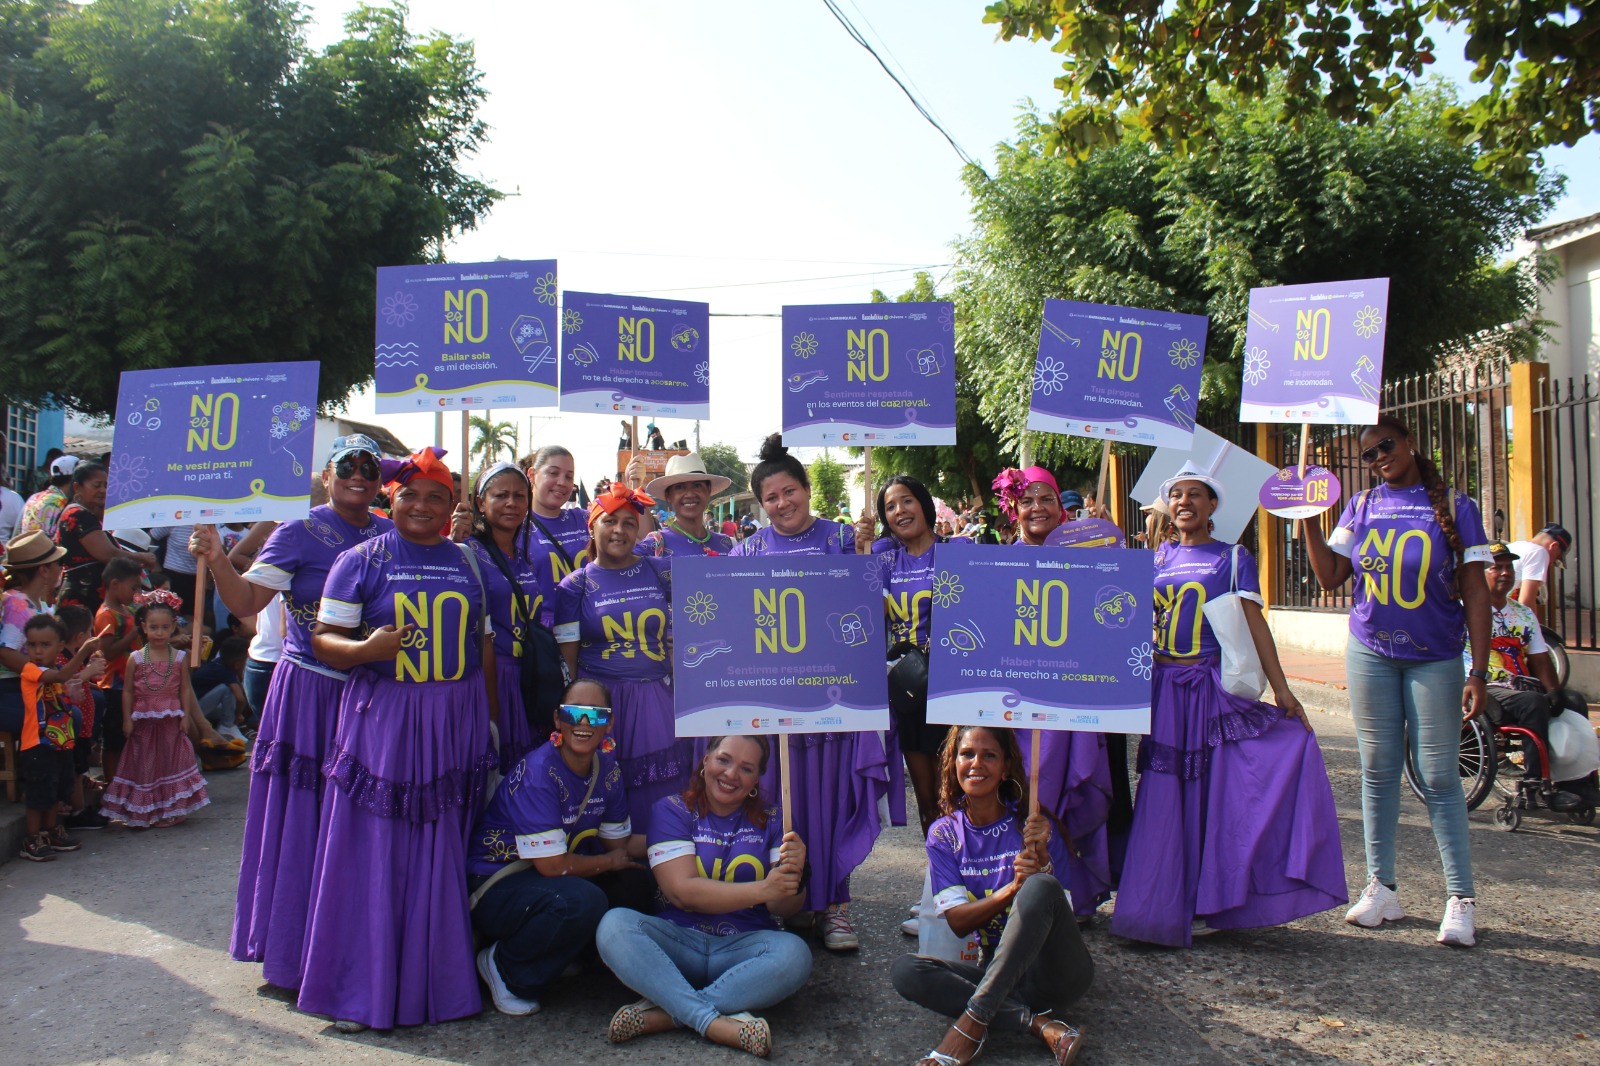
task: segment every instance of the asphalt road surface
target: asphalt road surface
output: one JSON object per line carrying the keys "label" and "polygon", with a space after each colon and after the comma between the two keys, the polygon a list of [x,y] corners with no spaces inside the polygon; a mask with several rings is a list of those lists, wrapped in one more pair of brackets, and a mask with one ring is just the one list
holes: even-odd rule
{"label": "asphalt road surface", "polygon": [[[1099,966],[1095,986],[1070,1014],[1087,1035],[1083,1066],[1263,1063],[1325,1064],[1520,1063],[1591,1065],[1600,1061],[1600,828],[1530,818],[1516,834],[1497,830],[1486,808],[1472,815],[1480,940],[1475,950],[1448,949],[1433,942],[1444,892],[1437,854],[1421,803],[1409,795],[1402,805],[1400,895],[1411,917],[1379,932],[1348,926],[1336,910],[1273,929],[1213,935],[1186,952],[1136,946],[1108,935],[1103,913],[1086,937]],[[109,1063],[341,1064],[346,1063],[734,1063],[750,1059],[681,1031],[611,1047],[603,1037],[612,1011],[635,998],[599,967],[547,996],[542,1014],[518,1019],[493,1013],[446,1025],[348,1036],[262,992],[259,967],[232,962],[226,955],[246,784],[242,771],[211,775],[213,805],[177,829],[137,834],[115,830],[85,835],[85,849],[45,865],[14,860],[0,867],[0,1062],[22,1066]],[[887,981],[890,962],[916,944],[897,930],[923,875],[920,844],[906,828],[887,831],[853,883],[860,953],[833,957],[818,945],[810,984],[788,1002],[766,1012],[775,1032],[774,1062],[911,1064],[939,1040],[945,1023],[897,997]],[[1340,810],[1349,884],[1355,893],[1364,881],[1354,737],[1337,689],[1299,685],[1317,727]],[[1047,1064],[1042,1044],[997,1035],[981,1061]]]}

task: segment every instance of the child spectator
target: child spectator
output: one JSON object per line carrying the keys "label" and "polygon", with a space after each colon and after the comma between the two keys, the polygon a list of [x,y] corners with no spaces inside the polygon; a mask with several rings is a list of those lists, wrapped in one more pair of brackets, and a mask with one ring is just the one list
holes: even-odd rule
{"label": "child spectator", "polygon": [[96,648],[96,641],[86,640],[64,666],[56,666],[67,644],[66,628],[53,615],[37,614],[24,625],[26,664],[21,675],[26,712],[19,744],[25,796],[26,836],[21,856],[32,861],[53,861],[57,852],[71,852],[82,846],[57,822],[58,807],[71,801],[74,787],[73,752],[75,745],[72,714],[65,699],[64,685],[83,672],[92,679],[104,668],[98,661],[85,669],[85,662]]}
{"label": "child spectator", "polygon": [[107,563],[103,574],[104,600],[94,619],[93,629],[107,635],[102,651],[107,661],[107,669],[96,684],[105,692],[110,713],[104,715],[101,727],[103,780],[108,783],[117,777],[118,763],[126,741],[122,723],[121,704],[125,669],[129,654],[143,645],[132,613],[132,604],[144,581],[144,572],[137,563],[126,559],[113,559]]}
{"label": "child spectator", "polygon": [[172,645],[181,599],[170,591],[160,590],[141,594],[136,600],[135,619],[146,646],[131,655],[126,668],[122,705],[123,727],[127,741],[119,772],[105,793],[102,815],[123,821],[131,828],[162,828],[183,823],[189,814],[208,804],[205,781],[196,767],[195,754],[181,726],[185,715],[200,717],[181,650]]}
{"label": "child spectator", "polygon": [[251,717],[251,708],[242,686],[244,666],[248,657],[248,645],[240,637],[229,637],[221,641],[218,656],[207,661],[193,671],[191,680],[202,714],[224,736],[244,741],[249,740],[240,729],[240,720]]}
{"label": "child spectator", "polygon": [[[64,684],[64,695],[73,719],[74,735],[73,760],[75,783],[70,803],[71,811],[63,821],[67,829],[102,829],[108,823],[95,812],[97,801],[92,809],[86,809],[85,794],[91,784],[87,775],[93,760],[95,742],[100,733],[105,695],[84,670],[82,675]],[[67,635],[65,646],[56,665],[63,668],[90,638],[92,615],[86,608],[74,605],[64,605],[57,608],[56,615]],[[103,677],[104,660],[96,655],[94,661],[101,663],[94,673]]]}

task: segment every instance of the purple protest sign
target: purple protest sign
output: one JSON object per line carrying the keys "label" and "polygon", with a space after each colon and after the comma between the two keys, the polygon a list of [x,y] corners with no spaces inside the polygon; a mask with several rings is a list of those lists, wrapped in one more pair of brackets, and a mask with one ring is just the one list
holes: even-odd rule
{"label": "purple protest sign", "polygon": [[1170,447],[1188,447],[1192,441],[1208,322],[1204,316],[1050,299],[1045,304],[1027,426],[1033,430]]}
{"label": "purple protest sign", "polygon": [[1281,469],[1264,483],[1259,494],[1260,506],[1272,514],[1287,519],[1303,520],[1323,513],[1339,501],[1342,490],[1338,477],[1323,467],[1307,466],[1304,478],[1300,477],[1297,465]]}
{"label": "purple protest sign", "polygon": [[709,418],[709,305],[705,303],[571,292],[563,294],[560,410],[576,412],[658,415],[700,419]]}
{"label": "purple protest sign", "polygon": [[313,456],[319,368],[318,362],[238,364],[125,372],[121,374],[103,523],[106,528],[295,519],[308,514],[310,485],[318,464]]}
{"label": "purple protest sign", "polygon": [[1250,293],[1240,417],[1247,422],[1372,425],[1379,413],[1389,278],[1360,280],[1252,289]]}
{"label": "purple protest sign", "polygon": [[784,442],[790,445],[947,445],[955,443],[954,313],[951,302],[784,306],[783,310],[782,405]]}
{"label": "purple protest sign", "polygon": [[782,555],[741,557],[682,556],[673,562],[673,585],[679,592],[673,605],[675,724],[678,737],[742,733],[838,732],[888,729],[883,602],[879,568],[871,557]]}
{"label": "purple protest sign", "polygon": [[519,408],[555,405],[557,372],[557,280],[555,260],[461,264],[430,264],[378,268],[376,320],[376,409],[379,414],[467,408]]}
{"label": "purple protest sign", "polygon": [[1121,528],[1108,520],[1096,518],[1083,518],[1059,526],[1046,537],[1044,544],[1049,547],[1125,547],[1125,535]]}
{"label": "purple protest sign", "polygon": [[927,718],[930,723],[999,725],[1011,728],[1148,733],[1153,665],[1152,629],[1153,552],[1108,548],[1038,548],[1003,550],[956,540],[936,547]]}

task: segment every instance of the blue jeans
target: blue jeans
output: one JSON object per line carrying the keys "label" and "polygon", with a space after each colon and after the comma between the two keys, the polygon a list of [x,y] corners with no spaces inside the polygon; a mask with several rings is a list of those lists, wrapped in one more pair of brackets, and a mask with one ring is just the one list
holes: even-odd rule
{"label": "blue jeans", "polygon": [[593,943],[594,933],[608,907],[607,891],[593,881],[578,876],[544,877],[532,868],[507,876],[490,888],[472,910],[473,928],[485,938],[495,941],[494,963],[512,993],[525,998],[536,997]]}
{"label": "blue jeans", "polygon": [[1346,648],[1347,677],[1362,769],[1362,810],[1368,873],[1386,885],[1395,883],[1395,856],[1407,737],[1420,774],[1421,784],[1450,895],[1473,897],[1468,814],[1459,773],[1462,720],[1463,669],[1460,657],[1435,661],[1400,660],[1378,654],[1352,637]]}
{"label": "blue jeans", "polygon": [[758,930],[723,936],[711,935],[621,907],[608,912],[598,928],[597,944],[601,957],[623,983],[665,1010],[673,1019],[704,1036],[708,1026],[720,1016],[771,1006],[784,1000],[806,984],[813,962],[808,945],[794,934],[776,930]]}
{"label": "blue jeans", "polygon": [[277,663],[247,658],[242,677],[242,686],[258,726],[270,686],[270,682]]}

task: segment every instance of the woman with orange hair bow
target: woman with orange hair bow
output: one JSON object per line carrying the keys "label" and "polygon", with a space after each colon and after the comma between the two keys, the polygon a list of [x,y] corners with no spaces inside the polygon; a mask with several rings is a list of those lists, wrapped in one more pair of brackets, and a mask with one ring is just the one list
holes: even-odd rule
{"label": "woman with orange hair bow", "polygon": [[681,791],[693,761],[693,741],[675,738],[670,653],[670,560],[636,556],[641,516],[656,503],[650,496],[623,483],[615,483],[590,505],[588,561],[560,582],[555,598],[555,633],[572,676],[598,678],[612,690],[613,730],[636,835],[648,832],[651,809],[657,800]]}
{"label": "woman with orange hair bow", "polygon": [[489,772],[499,765],[491,734],[493,645],[476,557],[439,533],[452,507],[453,483],[437,449],[424,449],[403,461],[380,463],[392,501],[393,528],[345,551],[333,564],[323,589],[312,646],[319,661],[348,673],[333,744],[322,772],[328,781],[312,884],[299,1007],[332,1017],[342,1032],[449,1021],[481,1012],[465,871],[468,833],[484,805]]}

